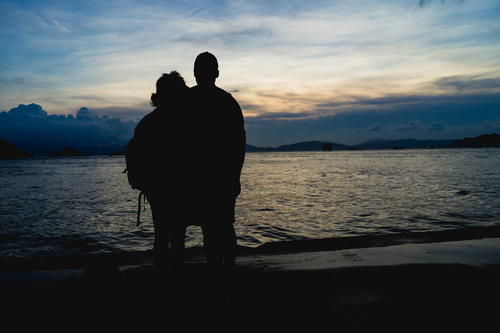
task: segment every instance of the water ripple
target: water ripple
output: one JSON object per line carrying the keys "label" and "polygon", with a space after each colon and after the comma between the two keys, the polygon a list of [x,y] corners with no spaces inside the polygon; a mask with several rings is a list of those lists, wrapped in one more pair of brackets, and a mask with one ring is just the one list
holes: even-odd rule
{"label": "water ripple", "polygon": [[[500,223],[500,149],[473,150],[435,150],[274,153],[252,153],[247,155],[242,177],[242,191],[237,203],[237,220],[235,224],[241,245],[254,246],[271,241],[403,232],[421,230],[437,230]],[[0,256],[30,256],[148,250],[152,247],[153,232],[150,207],[142,215],[143,224],[139,228],[135,226],[137,192],[131,190],[123,173],[124,165],[123,157],[95,157],[0,161]],[[200,227],[190,227],[187,236],[187,246],[198,246],[203,243]]]}

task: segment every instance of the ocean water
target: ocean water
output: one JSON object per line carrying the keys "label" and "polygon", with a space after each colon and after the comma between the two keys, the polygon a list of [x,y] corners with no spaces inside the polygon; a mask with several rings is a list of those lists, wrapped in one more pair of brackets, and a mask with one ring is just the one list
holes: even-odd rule
{"label": "ocean water", "polygon": [[[242,192],[237,202],[235,223],[239,245],[254,246],[274,241],[451,229],[500,224],[500,149],[448,149],[444,150],[406,150],[253,153],[247,154],[242,176]],[[130,189],[124,171],[124,156],[91,156],[74,158],[48,158],[17,160],[0,160],[0,257],[37,257],[72,254],[88,254],[151,250],[153,240],[153,231],[150,206],[142,214],[142,226],[136,227],[137,199],[138,192]],[[202,246],[200,227],[193,226],[188,229],[187,247]]]}

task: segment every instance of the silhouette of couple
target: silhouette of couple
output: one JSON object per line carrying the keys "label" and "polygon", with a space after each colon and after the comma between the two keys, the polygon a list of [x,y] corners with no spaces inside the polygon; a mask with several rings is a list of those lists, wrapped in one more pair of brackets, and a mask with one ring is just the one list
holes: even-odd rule
{"label": "silhouette of couple", "polygon": [[239,105],[232,95],[216,86],[215,82],[219,75],[217,58],[212,54],[205,52],[198,55],[194,64],[194,75],[198,85],[189,88],[180,74],[175,71],[163,75],[156,81],[156,92],[151,95],[151,104],[156,108],[141,120],[135,129],[134,136],[140,143],[143,169],[148,180],[143,192],[151,205],[155,235],[153,251],[155,264],[162,268],[166,267],[177,268],[182,267],[186,228],[191,225],[198,225],[202,227],[204,248],[207,264],[216,269],[233,267],[235,263],[236,247],[236,236],[234,228],[234,217],[236,199],[240,192],[240,175],[244,161],[246,141],[243,116]]}

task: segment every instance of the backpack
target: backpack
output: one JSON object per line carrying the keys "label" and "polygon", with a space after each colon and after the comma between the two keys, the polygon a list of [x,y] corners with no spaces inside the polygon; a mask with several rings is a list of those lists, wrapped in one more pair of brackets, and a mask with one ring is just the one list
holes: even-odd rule
{"label": "backpack", "polygon": [[126,167],[123,173],[127,173],[127,178],[129,183],[132,188],[139,190],[138,203],[137,224],[135,224],[139,227],[140,223],[141,201],[144,200],[144,211],[146,198],[144,192],[146,185],[146,180],[147,170],[144,170],[144,160],[142,157],[142,150],[140,146],[139,141],[136,137],[132,137],[132,138],[128,143],[125,150],[125,157]]}

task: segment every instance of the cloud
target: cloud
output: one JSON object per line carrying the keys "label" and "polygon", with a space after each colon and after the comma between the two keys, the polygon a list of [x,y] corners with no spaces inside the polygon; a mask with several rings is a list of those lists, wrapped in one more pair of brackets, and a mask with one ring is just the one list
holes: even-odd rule
{"label": "cloud", "polygon": [[[0,109],[7,109],[22,101],[33,100],[55,113],[65,113],[85,105],[100,118],[106,115],[134,121],[148,110],[147,102],[158,76],[166,70],[177,69],[193,84],[192,63],[198,52],[209,50],[218,56],[221,69],[219,86],[233,91],[247,117],[247,124],[256,129],[265,122],[281,127],[284,140],[290,136],[284,127],[293,128],[297,135],[314,136],[316,132],[341,131],[335,121],[342,121],[346,129],[360,128],[359,136],[392,131],[414,119],[420,119],[426,124],[442,122],[448,125],[445,131],[425,131],[429,135],[438,135],[467,119],[473,121],[475,112],[482,107],[491,115],[493,104],[498,103],[499,35],[498,5],[492,1],[468,1],[458,6],[459,1],[420,0],[306,1],[291,0],[273,1],[188,1],[150,2],[129,0],[122,2],[113,1],[66,3],[56,1],[33,3],[29,1],[0,3],[0,41],[6,46],[0,55]],[[367,129],[375,123],[385,124],[377,131]],[[296,124],[306,124],[309,132],[295,127]],[[422,126],[410,134],[427,130]],[[249,131],[256,139],[261,133]]]}
{"label": "cloud", "polygon": [[[245,95],[242,99],[236,94],[237,99],[243,102],[243,109],[246,115],[252,117],[260,117],[260,119],[293,118],[301,119],[306,118],[315,119],[345,113],[373,112],[374,114],[387,113],[398,114],[402,113],[413,114],[413,119],[419,119],[419,113],[436,112],[437,108],[442,107],[442,112],[449,113],[448,117],[453,117],[453,107],[457,110],[455,119],[467,113],[473,115],[473,110],[485,106],[490,110],[492,106],[500,101],[500,86],[496,87],[500,78],[494,77],[475,76],[443,77],[421,84],[418,89],[411,93],[393,91],[390,89],[378,91],[370,94],[350,94],[348,90],[337,89],[335,96],[313,91],[304,93],[259,91],[255,93],[256,98],[252,99]],[[440,119],[431,119],[430,123],[443,120]],[[362,130],[367,128],[357,127]],[[378,86],[384,86],[383,82]]]}
{"label": "cloud", "polygon": [[243,27],[236,25],[231,29],[227,29],[227,27],[217,27],[223,30],[219,32],[213,31],[203,31],[202,33],[186,35],[182,35],[176,38],[173,42],[184,42],[208,45],[216,43],[226,44],[230,45],[239,44],[243,42],[248,43],[251,39],[260,38],[268,38],[272,36],[272,33],[270,29],[263,26],[255,26]]}
{"label": "cloud", "polygon": [[[356,2],[334,1],[219,1],[207,3],[202,1],[143,2],[132,0],[123,2],[101,2],[65,5],[54,1],[33,6],[13,3],[4,11],[11,20],[0,20],[0,28],[6,31],[4,45],[13,45],[2,52],[0,59],[14,76],[29,70],[25,77],[36,75],[54,80],[58,88],[25,89],[22,94],[11,98],[19,89],[7,85],[0,97],[3,108],[30,98],[58,113],[85,104],[92,108],[135,104],[138,98],[147,98],[156,75],[167,67],[180,70],[192,83],[192,62],[197,53],[207,48],[220,57],[222,86],[238,88],[242,85],[250,86],[253,91],[268,89],[281,94],[288,92],[307,93],[313,90],[333,94],[347,86],[355,93],[372,97],[382,82],[376,83],[369,89],[357,88],[353,78],[365,80],[390,74],[401,79],[393,83],[411,95],[411,81],[423,81],[437,74],[445,75],[490,69],[492,61],[484,61],[488,54],[493,60],[498,53],[497,43],[484,42],[484,35],[499,33],[495,15],[475,10],[475,2],[469,1],[462,12],[449,5],[444,10],[422,10],[416,16],[405,1],[364,1]],[[59,105],[47,99],[55,94],[61,101],[81,92],[82,96],[106,96],[100,100]],[[305,109],[291,101],[280,108],[268,98],[260,102],[267,110],[280,112]],[[240,91],[240,96],[247,96],[249,104],[257,104],[258,95]],[[477,16],[463,14],[478,12],[484,16],[478,25]],[[410,0],[412,7],[419,4],[419,0]],[[420,6],[426,6],[430,1],[422,1]],[[479,60],[471,55],[481,55]]]}
{"label": "cloud", "polygon": [[151,111],[151,106],[147,106],[145,102],[143,107],[139,106],[118,106],[96,107],[91,108],[92,113],[101,117],[108,117],[120,119],[123,121],[131,121],[135,122],[141,119],[145,115]]}
{"label": "cloud", "polygon": [[21,104],[7,112],[0,112],[0,135],[20,148],[32,154],[46,154],[66,146],[94,153],[110,153],[119,150],[131,138],[136,122],[124,121],[119,118],[110,117],[106,115],[100,116],[84,106],[76,112],[76,117],[70,114],[64,115],[48,114],[40,105],[32,103],[27,105]]}
{"label": "cloud", "polygon": [[[495,77],[483,82],[484,76],[460,76],[439,78],[422,86],[419,93],[410,94],[389,92],[385,95],[371,97],[359,95],[337,97],[333,100],[328,100],[328,96],[289,94],[266,94],[279,101],[294,100],[303,105],[302,111],[279,112],[267,112],[262,105],[252,105],[252,109],[245,113],[249,139],[251,143],[270,146],[276,143],[285,144],[293,143],[292,138],[308,138],[316,140],[331,140],[335,142],[356,144],[363,140],[373,139],[375,134],[379,137],[384,137],[397,139],[409,135],[416,138],[452,139],[483,134],[487,125],[500,123],[500,114],[497,109],[500,104],[500,89],[494,89]],[[461,86],[463,90],[449,89],[437,90],[428,88],[443,85]],[[267,96],[262,92],[260,96]]]}
{"label": "cloud", "polygon": [[434,122],[433,125],[432,123],[428,129],[428,131],[441,131],[445,130],[445,125],[443,123],[439,122]]}
{"label": "cloud", "polygon": [[[415,114],[429,111],[436,112],[437,108],[442,107],[442,112],[451,112],[453,108],[462,110],[467,109],[471,115],[473,110],[485,106],[489,108],[500,102],[500,78],[494,77],[488,79],[478,76],[462,76],[458,77],[443,77],[422,85],[419,90],[412,93],[394,93],[389,91],[382,95],[372,97],[360,95],[348,96],[340,96],[330,102],[326,96],[316,100],[310,115],[324,116],[342,113],[364,112],[385,113],[390,112],[394,114],[403,113],[410,113]],[[315,100],[305,95],[303,100],[306,104]],[[404,124],[403,129],[409,124]]]}
{"label": "cloud", "polygon": [[353,129],[357,132],[376,132],[381,131],[382,127],[380,123],[374,123],[365,128],[359,128]]}
{"label": "cloud", "polygon": [[47,117],[47,112],[39,105],[33,103],[28,105],[21,104],[17,107],[11,109],[6,115],[5,121],[13,120],[14,121],[24,121],[28,122],[33,121],[44,119]]}
{"label": "cloud", "polygon": [[395,130],[398,132],[409,131],[417,129],[419,122],[418,120],[412,120],[405,124],[399,125]]}
{"label": "cloud", "polygon": [[367,128],[367,131],[379,131],[381,130],[381,126],[380,123],[375,123],[371,125]]}
{"label": "cloud", "polygon": [[439,78],[432,84],[440,90],[462,92],[475,92],[479,91],[483,92],[490,91],[500,91],[500,77],[484,77],[484,75],[462,75],[458,76],[454,76]]}
{"label": "cloud", "polygon": [[419,7],[423,8],[429,5],[433,2],[440,2],[441,4],[450,3],[456,3],[461,4],[465,1],[463,0],[441,0],[437,1],[429,0],[419,0],[418,4],[419,6]]}

